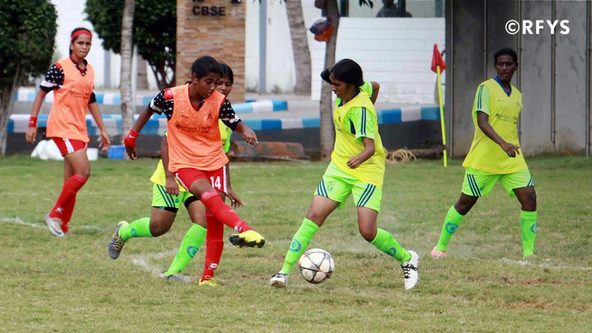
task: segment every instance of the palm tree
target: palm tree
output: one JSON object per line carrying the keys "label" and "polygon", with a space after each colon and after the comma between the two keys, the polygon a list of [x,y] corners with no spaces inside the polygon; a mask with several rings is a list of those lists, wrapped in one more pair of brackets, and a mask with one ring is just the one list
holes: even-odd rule
{"label": "palm tree", "polygon": [[294,89],[295,92],[301,94],[310,94],[311,90],[311,60],[303,14],[301,0],[294,1],[285,1],[286,5],[286,10],[288,18],[293,54],[296,70],[296,83]]}
{"label": "palm tree", "polygon": [[135,5],[135,0],[125,0],[121,26],[121,82],[120,86],[121,98],[121,111],[123,122],[123,133],[127,133],[132,126],[133,117],[132,84],[132,70],[132,53],[133,21]]}

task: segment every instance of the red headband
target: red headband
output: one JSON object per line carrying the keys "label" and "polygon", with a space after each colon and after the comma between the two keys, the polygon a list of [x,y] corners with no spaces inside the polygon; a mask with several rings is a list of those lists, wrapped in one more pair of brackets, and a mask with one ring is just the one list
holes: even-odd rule
{"label": "red headband", "polygon": [[75,32],[71,35],[71,41],[74,41],[79,35],[86,34],[90,36],[92,39],[92,35],[90,31],[83,29],[82,29]]}

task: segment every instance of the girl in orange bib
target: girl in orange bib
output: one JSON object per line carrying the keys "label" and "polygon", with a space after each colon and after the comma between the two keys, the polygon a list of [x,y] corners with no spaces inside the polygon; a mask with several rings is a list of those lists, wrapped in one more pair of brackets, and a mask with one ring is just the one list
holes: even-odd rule
{"label": "girl in orange bib", "polygon": [[[230,103],[225,96],[216,90],[217,83],[222,77],[221,65],[211,56],[202,56],[192,64],[191,82],[183,85],[165,89],[153,98],[149,106],[141,113],[124,141],[130,159],[137,159],[136,148],[136,140],[142,128],[154,113],[163,114],[167,117],[167,138],[168,158],[163,157],[163,166],[172,173],[180,184],[202,202],[208,211],[206,217],[207,229],[221,231],[219,227],[220,223],[229,226],[239,233],[230,237],[230,241],[236,246],[262,247],[265,242],[264,238],[237,215],[233,209],[224,203],[223,198],[224,193],[213,189],[210,179],[220,177],[228,160],[222,148],[218,119],[231,129],[241,134],[247,143],[254,145],[257,141],[256,134],[237,117]],[[147,223],[119,223],[109,244],[109,252],[112,259],[117,257],[130,233],[139,237],[156,235],[159,228],[158,222],[152,220]]]}
{"label": "girl in orange bib", "polygon": [[33,103],[31,115],[26,135],[26,141],[34,144],[37,133],[37,117],[46,94],[53,90],[54,100],[47,123],[46,137],[52,139],[56,144],[64,158],[64,182],[61,193],[52,209],[45,217],[46,224],[51,234],[58,237],[64,236],[68,231],[68,225],[74,209],[77,193],[86,182],[90,174],[90,166],[86,151],[89,140],[86,124],[86,113],[88,108],[100,132],[101,141],[100,145],[103,149],[107,149],[110,143],[107,132],[104,127],[94,92],[94,70],[85,59],[90,50],[92,37],[91,32],[85,28],[76,28],[71,32],[70,56],[57,62],[50,67]]}

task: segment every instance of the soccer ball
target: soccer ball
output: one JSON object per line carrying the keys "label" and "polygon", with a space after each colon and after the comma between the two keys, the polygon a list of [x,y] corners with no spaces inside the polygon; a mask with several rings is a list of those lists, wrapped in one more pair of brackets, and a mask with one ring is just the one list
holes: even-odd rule
{"label": "soccer ball", "polygon": [[335,264],[331,254],[324,250],[316,248],[306,251],[301,257],[298,263],[299,270],[304,279],[309,282],[314,284],[318,284],[323,282],[330,278],[335,268]]}

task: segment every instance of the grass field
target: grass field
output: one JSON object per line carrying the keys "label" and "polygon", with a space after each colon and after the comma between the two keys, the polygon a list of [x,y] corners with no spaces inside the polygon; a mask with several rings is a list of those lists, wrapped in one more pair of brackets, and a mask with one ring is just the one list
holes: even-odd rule
{"label": "grass field", "polygon": [[[13,332],[460,332],[591,332],[592,324],[592,159],[576,157],[529,159],[529,165],[537,186],[539,213],[537,254],[529,263],[522,262],[517,200],[506,197],[500,186],[469,213],[451,243],[448,258],[434,262],[428,255],[437,239],[445,212],[459,195],[463,171],[458,160],[445,170],[437,160],[388,165],[379,225],[395,234],[401,244],[420,253],[420,283],[412,292],[403,291],[401,270],[395,261],[376,250],[358,235],[353,204],[335,212],[310,245],[331,251],[336,263],[336,273],[324,285],[309,285],[293,271],[288,289],[279,290],[268,287],[269,277],[279,269],[293,233],[299,225],[326,164],[318,162],[304,163],[235,163],[232,167],[233,187],[248,205],[237,212],[267,237],[264,249],[237,249],[227,244],[217,276],[225,284],[219,288],[207,288],[161,280],[158,276],[168,265],[190,223],[183,208],[170,233],[157,239],[131,239],[118,260],[109,259],[106,247],[117,221],[148,216],[152,190],[148,179],[156,165],[156,160],[122,161],[100,160],[92,163],[92,176],[79,195],[70,235],[63,239],[52,238],[41,219],[52,206],[62,183],[62,162],[45,162],[20,156],[0,158],[0,331]],[[200,274],[204,252],[199,252],[187,273]]]}

